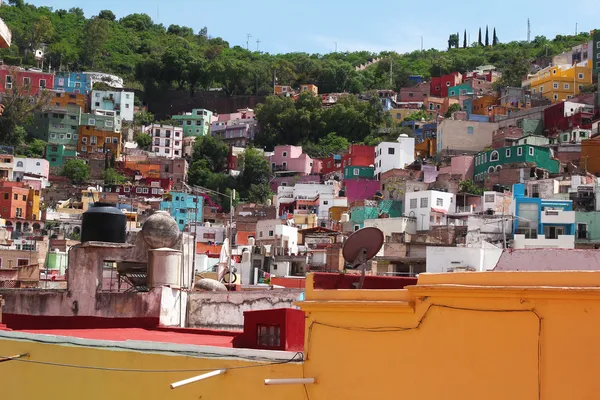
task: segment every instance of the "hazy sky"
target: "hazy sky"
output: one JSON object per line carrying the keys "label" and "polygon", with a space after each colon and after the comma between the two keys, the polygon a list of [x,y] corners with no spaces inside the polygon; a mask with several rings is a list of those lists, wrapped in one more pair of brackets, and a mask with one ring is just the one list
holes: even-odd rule
{"label": "hazy sky", "polygon": [[259,0],[254,2],[237,0],[104,0],[100,2],[85,2],[74,0],[25,0],[38,6],[47,5],[55,9],[81,7],[88,17],[95,15],[102,9],[111,9],[119,18],[132,13],[147,13],[155,21],[164,25],[177,24],[191,27],[196,31],[207,25],[209,35],[222,37],[232,45],[246,45],[246,34],[251,34],[250,48],[255,49],[260,38],[260,50],[274,53],[299,51],[313,53],[325,53],[334,51],[336,41],[338,51],[368,50],[373,51],[390,50],[405,52],[420,49],[422,35],[425,48],[445,48],[450,33],[459,31],[461,39],[466,28],[472,42],[477,41],[478,27],[490,26],[490,39],[494,26],[500,41],[525,40],[527,36],[527,17],[531,19],[531,36],[544,35],[551,38],[558,34],[573,34],[576,28],[581,32],[600,27],[600,0],[579,0],[574,8],[556,0],[537,2],[510,0],[491,2],[473,1],[455,2],[436,0],[417,2],[402,0],[359,1],[355,0]]}

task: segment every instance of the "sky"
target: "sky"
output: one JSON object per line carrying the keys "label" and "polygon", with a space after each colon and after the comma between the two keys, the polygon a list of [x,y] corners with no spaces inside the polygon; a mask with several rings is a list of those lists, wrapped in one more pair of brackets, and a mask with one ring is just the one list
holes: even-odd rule
{"label": "sky", "polygon": [[600,0],[579,0],[576,6],[567,11],[565,3],[557,0],[546,0],[542,2],[528,2],[520,0],[509,0],[490,2],[467,0],[460,2],[433,0],[424,3],[401,0],[362,1],[351,0],[259,0],[254,2],[237,0],[106,0],[91,3],[74,0],[25,0],[37,6],[49,6],[57,9],[82,8],[88,18],[95,15],[102,9],[111,9],[119,18],[132,13],[146,13],[156,22],[168,26],[174,24],[192,27],[196,32],[206,25],[210,36],[221,37],[232,45],[246,46],[247,34],[251,35],[247,45],[252,49],[274,53],[300,52],[323,53],[338,51],[395,51],[403,53],[421,49],[421,37],[425,48],[445,49],[449,34],[459,32],[461,40],[466,29],[472,43],[476,41],[479,27],[484,31],[487,24],[490,28],[490,40],[494,26],[501,42],[527,39],[527,17],[531,23],[531,39],[540,34],[552,39],[558,34],[574,34],[577,26],[578,32],[600,28]]}

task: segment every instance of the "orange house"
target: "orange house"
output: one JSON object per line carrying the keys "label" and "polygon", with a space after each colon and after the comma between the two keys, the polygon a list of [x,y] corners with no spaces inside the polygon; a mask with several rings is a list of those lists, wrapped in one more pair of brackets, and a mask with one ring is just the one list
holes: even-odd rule
{"label": "orange house", "polygon": [[307,91],[313,93],[314,95],[318,95],[318,88],[316,85],[312,84],[304,84],[300,86],[300,93],[307,92]]}
{"label": "orange house", "polygon": [[596,175],[600,175],[600,137],[596,137],[588,140],[583,140],[581,144],[581,150],[580,167],[590,173]]}
{"label": "orange house", "polygon": [[484,95],[473,100],[472,105],[472,113],[480,115],[489,115],[490,107],[498,104],[498,97],[491,95]]}
{"label": "orange house", "polygon": [[53,106],[62,107],[66,107],[72,105],[79,106],[83,112],[87,111],[87,97],[83,94],[68,93],[60,91],[57,91],[52,98],[51,103]]}
{"label": "orange house", "polygon": [[274,94],[277,95],[292,95],[294,94],[294,90],[289,86],[279,85],[275,85],[274,88]]}
{"label": "orange house", "polygon": [[422,142],[415,144],[415,158],[429,158],[435,156],[437,147],[437,140],[434,138],[425,138]]}
{"label": "orange house", "polygon": [[454,104],[460,104],[460,101],[458,99],[445,97],[445,98],[429,96],[424,99],[424,107],[426,112],[433,116],[437,113],[439,115],[444,115],[448,111],[450,106]]}
{"label": "orange house", "polygon": [[122,134],[118,132],[103,131],[95,129],[95,127],[87,126],[80,126],[79,130],[78,147],[78,152],[85,154],[110,152],[115,155],[116,158],[120,157],[121,149],[121,144]]}

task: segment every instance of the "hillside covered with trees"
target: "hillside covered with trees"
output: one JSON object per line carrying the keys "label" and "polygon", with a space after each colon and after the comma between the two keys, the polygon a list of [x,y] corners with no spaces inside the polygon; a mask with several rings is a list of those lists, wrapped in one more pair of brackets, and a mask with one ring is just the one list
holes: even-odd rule
{"label": "hillside covered with trees", "polygon": [[[407,84],[408,75],[415,74],[431,77],[454,71],[464,72],[483,64],[493,64],[505,73],[504,85],[519,85],[521,77],[528,71],[530,60],[537,57],[555,55],[585,40],[589,36],[586,32],[575,36],[558,36],[551,41],[539,35],[533,41],[504,43],[494,34],[494,46],[486,46],[476,42],[464,48],[453,40],[454,48],[444,51],[432,49],[404,54],[389,52],[377,54],[366,51],[346,53],[337,52],[324,55],[303,53],[273,54],[250,51],[238,46],[231,46],[224,39],[210,37],[210,29],[204,28],[197,32],[187,26],[155,24],[147,14],[133,14],[117,19],[113,11],[105,10],[88,19],[81,8],[61,9],[55,10],[50,7],[36,7],[21,0],[10,0],[8,6],[0,7],[0,16],[13,32],[13,47],[0,51],[0,55],[6,64],[34,65],[32,50],[39,48],[42,43],[46,45],[46,64],[57,70],[95,70],[114,73],[124,77],[128,86],[144,89],[148,96],[167,90],[187,90],[192,95],[199,90],[215,87],[221,87],[227,95],[266,95],[272,93],[274,71],[280,84],[296,86],[302,83],[316,83],[322,93],[347,91],[357,93],[372,89],[397,89]],[[384,59],[361,72],[354,68],[376,57]],[[390,62],[393,62],[393,79],[390,85]]]}

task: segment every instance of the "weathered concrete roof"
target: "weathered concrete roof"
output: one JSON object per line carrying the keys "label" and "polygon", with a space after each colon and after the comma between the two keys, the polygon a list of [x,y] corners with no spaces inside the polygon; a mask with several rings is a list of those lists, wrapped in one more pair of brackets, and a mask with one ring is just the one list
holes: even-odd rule
{"label": "weathered concrete roof", "polygon": [[576,271],[581,270],[585,271],[600,270],[600,250],[568,249],[544,249],[506,249],[502,254],[494,270],[495,271]]}

